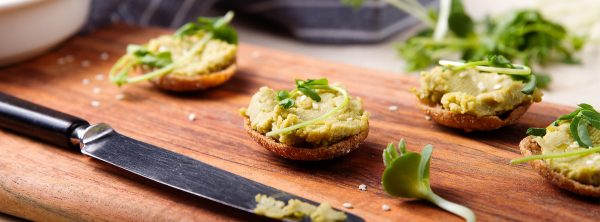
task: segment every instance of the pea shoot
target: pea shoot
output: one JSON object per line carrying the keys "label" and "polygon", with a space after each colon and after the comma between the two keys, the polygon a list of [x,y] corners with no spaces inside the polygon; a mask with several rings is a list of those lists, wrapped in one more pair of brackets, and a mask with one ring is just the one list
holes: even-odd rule
{"label": "pea shoot", "polygon": [[[568,114],[561,116],[551,124],[557,126],[564,121],[570,121],[569,126],[570,134],[580,147],[588,149],[552,154],[534,155],[512,160],[510,164],[517,164],[533,160],[560,158],[575,156],[586,155],[593,153],[600,152],[600,147],[593,143],[590,137],[589,128],[590,127],[600,130],[600,113],[591,106],[591,105],[583,103],[578,105],[578,108],[574,111]],[[546,128],[529,128],[526,134],[533,136],[545,136],[546,132]]]}
{"label": "pea shoot", "polygon": [[338,106],[324,114],[316,118],[309,120],[284,128],[271,131],[266,134],[266,136],[271,137],[298,129],[318,122],[324,120],[346,108],[350,100],[349,96],[346,90],[338,86],[329,85],[328,80],[325,78],[318,79],[296,80],[296,88],[290,92],[283,90],[277,92],[277,97],[278,103],[283,109],[288,109],[294,106],[295,102],[292,97],[293,95],[302,94],[317,102],[321,102],[321,97],[319,96],[318,91],[325,91],[327,90],[339,92],[343,97],[343,102]]}
{"label": "pea shoot", "polygon": [[382,184],[385,192],[393,196],[399,197],[423,199],[433,203],[443,209],[463,218],[468,222],[476,221],[475,215],[469,208],[446,200],[434,193],[431,188],[429,174],[431,155],[433,151],[433,146],[429,144],[424,147],[420,154],[415,152],[407,151],[406,144],[403,138],[399,143],[397,148],[391,142],[383,152],[383,160],[385,167],[382,178]]}
{"label": "pea shoot", "polygon": [[514,64],[504,56],[500,55],[488,55],[485,60],[466,62],[461,62],[444,60],[440,60],[439,64],[446,68],[456,71],[460,71],[471,68],[488,73],[495,73],[509,75],[514,80],[521,81],[525,83],[524,87],[522,88],[521,92],[528,95],[532,95],[534,93],[537,83],[536,76],[531,74],[531,69],[524,65]]}
{"label": "pea shoot", "polygon": [[[229,11],[222,17],[215,18],[199,17],[196,22],[191,22],[184,25],[178,29],[172,37],[180,39],[190,36],[202,34],[202,38],[194,43],[189,50],[176,60],[173,59],[170,51],[156,52],[151,52],[143,45],[136,45],[132,44],[127,47],[127,53],[119,59],[111,69],[109,73],[110,80],[114,83],[119,86],[130,83],[135,83],[166,75],[183,64],[187,63],[204,50],[207,43],[212,39],[218,39],[231,44],[237,44],[237,32],[229,24],[234,16],[233,12]],[[129,77],[130,72],[134,70],[141,65],[153,68],[153,71],[133,77]]]}

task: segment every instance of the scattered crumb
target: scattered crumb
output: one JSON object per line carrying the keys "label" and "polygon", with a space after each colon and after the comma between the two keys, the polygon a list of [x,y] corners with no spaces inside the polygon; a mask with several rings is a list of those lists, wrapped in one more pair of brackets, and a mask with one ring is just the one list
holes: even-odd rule
{"label": "scattered crumb", "polygon": [[115,99],[119,100],[123,100],[125,97],[125,95],[121,93],[120,93],[116,95],[115,98]]}
{"label": "scattered crumb", "polygon": [[366,191],[367,190],[367,186],[364,184],[360,184],[358,187],[358,189],[362,191]]}
{"label": "scattered crumb", "polygon": [[493,86],[494,91],[495,90],[498,90],[502,88],[502,85],[501,84],[497,84]]}
{"label": "scattered crumb", "polygon": [[93,93],[95,94],[99,94],[101,92],[101,88],[97,87],[94,87],[92,90]]}
{"label": "scattered crumb", "polygon": [[382,205],[382,210],[385,211],[390,211],[391,209],[389,205],[385,204]]}
{"label": "scattered crumb", "polygon": [[99,107],[100,106],[100,102],[95,100],[91,101],[91,106],[94,107]]}
{"label": "scattered crumb", "polygon": [[188,115],[188,120],[193,121],[196,119],[196,114],[194,113],[192,113]]}
{"label": "scattered crumb", "polygon": [[425,119],[429,121],[433,118],[430,116],[426,115],[425,118]]}
{"label": "scattered crumb", "polygon": [[86,78],[82,80],[82,84],[84,85],[88,85],[90,83],[90,79]]}
{"label": "scattered crumb", "polygon": [[74,61],[74,57],[72,55],[68,55],[65,57],[65,61],[69,63]]}
{"label": "scattered crumb", "polygon": [[388,108],[389,111],[397,111],[398,109],[398,107],[394,105],[390,106]]}
{"label": "scattered crumb", "polygon": [[81,60],[80,66],[85,68],[90,66],[91,64],[92,63],[88,60],[83,60],[82,62]]}
{"label": "scattered crumb", "polygon": [[97,74],[95,77],[96,80],[100,81],[104,80],[104,75],[102,74]]}
{"label": "scattered crumb", "polygon": [[66,59],[61,57],[61,58],[58,59],[57,62],[59,65],[64,65],[66,63]]}
{"label": "scattered crumb", "polygon": [[259,51],[254,51],[251,53],[251,57],[254,58],[259,58],[261,56],[261,52]]}
{"label": "scattered crumb", "polygon": [[347,203],[343,203],[343,207],[347,209],[352,209],[353,207],[354,206],[350,203],[346,202]]}
{"label": "scattered crumb", "polygon": [[100,55],[100,59],[103,60],[107,60],[109,58],[109,54],[105,52],[102,52]]}
{"label": "scattered crumb", "polygon": [[314,109],[318,109],[318,107],[319,107],[317,103],[313,102],[312,104],[312,108]]}

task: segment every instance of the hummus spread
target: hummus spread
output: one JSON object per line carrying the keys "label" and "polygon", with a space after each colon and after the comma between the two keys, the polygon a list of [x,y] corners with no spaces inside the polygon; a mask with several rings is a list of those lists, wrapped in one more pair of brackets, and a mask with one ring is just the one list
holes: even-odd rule
{"label": "hummus spread", "polygon": [[[217,39],[210,39],[207,43],[204,48],[199,54],[189,61],[178,66],[169,74],[173,75],[203,75],[222,70],[235,62],[237,46]],[[178,58],[183,56],[192,48],[194,44],[201,40],[203,36],[201,33],[193,36],[185,36],[180,38],[170,35],[166,35],[150,40],[146,47],[152,53],[157,54],[162,52],[169,51],[173,61],[178,61]]]}
{"label": "hummus spread", "polygon": [[422,102],[432,106],[440,105],[445,109],[455,113],[474,115],[478,117],[499,115],[512,110],[524,102],[541,102],[542,92],[536,89],[532,95],[527,95],[521,92],[524,82],[513,80],[510,76],[493,73],[481,73],[474,69],[469,69],[461,71],[444,70],[442,67],[437,67],[428,72],[421,72],[420,84],[421,88],[413,91]]}
{"label": "hummus spread", "polygon": [[[276,91],[267,87],[262,87],[252,98],[250,103],[247,109],[242,110],[242,115],[247,116],[250,120],[252,128],[262,134],[268,133],[273,130],[284,128],[306,121],[317,118],[338,106],[344,101],[344,96],[337,91],[329,90],[316,90],[321,98],[320,102],[313,101],[312,99],[300,93],[293,93],[290,98],[295,99],[295,105],[287,110],[278,104],[277,95]],[[356,135],[363,131],[368,129],[368,123],[369,113],[363,110],[363,101],[359,98],[350,98],[350,101],[344,109],[322,121],[289,132],[277,135],[273,138],[286,145],[297,146],[327,146],[342,140],[350,136]]]}
{"label": "hummus spread", "polygon": [[[587,155],[561,158],[549,159],[544,160],[553,170],[562,174],[567,177],[578,181],[582,183],[596,186],[600,186],[600,152]],[[542,154],[550,154],[582,150],[588,148],[582,148],[579,145],[571,135],[569,127],[570,125],[570,121],[562,121],[558,126],[550,125],[547,129],[546,135],[542,137],[536,137],[535,139],[542,149]],[[592,140],[593,144],[600,144],[600,131],[592,127],[588,127],[590,137]]]}
{"label": "hummus spread", "polygon": [[295,218],[299,219],[303,217],[310,217],[311,221],[316,222],[327,222],[344,221],[347,217],[344,213],[333,209],[329,203],[321,203],[318,207],[308,203],[295,199],[290,199],[287,205],[282,201],[276,199],[263,194],[257,194],[255,198],[257,205],[254,211],[257,214],[276,219],[291,218]]}

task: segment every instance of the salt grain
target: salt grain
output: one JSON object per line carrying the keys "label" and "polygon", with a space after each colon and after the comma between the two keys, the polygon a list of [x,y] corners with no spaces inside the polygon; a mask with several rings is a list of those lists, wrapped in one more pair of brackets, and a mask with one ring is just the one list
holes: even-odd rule
{"label": "salt grain", "polygon": [[385,204],[382,205],[382,210],[385,211],[390,211],[391,209],[389,205]]}
{"label": "salt grain", "polygon": [[426,114],[425,119],[429,121],[433,118],[431,116],[427,116]]}
{"label": "salt grain", "polygon": [[464,77],[468,74],[465,72],[461,72],[459,75],[459,77]]}
{"label": "salt grain", "polygon": [[90,83],[90,79],[86,78],[82,80],[82,84],[84,85],[88,85]]}
{"label": "salt grain", "polygon": [[479,90],[483,90],[482,91],[486,89],[486,87],[484,83],[483,82],[479,82],[477,85],[477,88],[478,86]]}
{"label": "salt grain", "polygon": [[196,114],[194,113],[192,113],[188,115],[188,120],[190,121],[194,121],[196,118]]}
{"label": "salt grain", "polygon": [[317,103],[313,102],[312,104],[312,108],[314,109],[318,109],[318,107],[319,107]]}
{"label": "salt grain", "polygon": [[261,55],[260,51],[254,51],[251,53],[251,57],[254,58],[259,58]]}
{"label": "salt grain", "polygon": [[100,54],[100,59],[103,60],[107,60],[109,58],[109,54],[105,52],[104,52]]}
{"label": "salt grain", "polygon": [[394,105],[390,106],[388,108],[389,111],[397,111],[398,109],[398,107]]}
{"label": "salt grain", "polygon": [[348,202],[345,203],[344,202],[342,206],[347,209],[352,209],[353,207],[354,206],[350,203],[346,203]]}
{"label": "salt grain", "polygon": [[100,102],[98,101],[94,101],[96,100],[92,101],[91,102],[91,106],[94,107],[99,107],[100,106]]}
{"label": "salt grain", "polygon": [[81,67],[84,67],[85,68],[90,66],[91,64],[92,63],[88,60],[84,60],[80,63]]}
{"label": "salt grain", "polygon": [[306,100],[307,97],[304,95],[303,94],[300,98],[300,101],[302,101]]}
{"label": "salt grain", "polygon": [[118,100],[123,100],[125,97],[125,95],[120,93],[121,94],[118,94],[114,97]]}
{"label": "salt grain", "polygon": [[102,74],[97,74],[95,77],[96,80],[100,81],[104,80],[104,75]]}
{"label": "salt grain", "polygon": [[367,186],[364,184],[360,184],[358,187],[358,189],[362,191],[366,191],[367,190]]}
{"label": "salt grain", "polygon": [[93,93],[95,94],[99,94],[101,92],[101,88],[97,87],[94,87],[92,90]]}
{"label": "salt grain", "polygon": [[57,61],[58,64],[60,65],[64,65],[66,62],[65,58],[59,58]]}

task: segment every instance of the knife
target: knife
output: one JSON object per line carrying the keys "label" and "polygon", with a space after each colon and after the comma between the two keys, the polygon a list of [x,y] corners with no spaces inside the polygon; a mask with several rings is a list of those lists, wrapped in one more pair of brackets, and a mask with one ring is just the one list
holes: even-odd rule
{"label": "knife", "polygon": [[[108,125],[103,123],[91,125],[83,119],[32,103],[0,92],[0,127],[58,146],[79,151],[83,154],[167,186],[244,211],[252,213],[256,205],[255,194],[265,194],[286,202],[290,199],[298,199],[317,206],[318,203],[296,196],[212,166],[189,157],[130,138],[118,133]],[[346,211],[347,221],[364,221],[363,219]]]}

